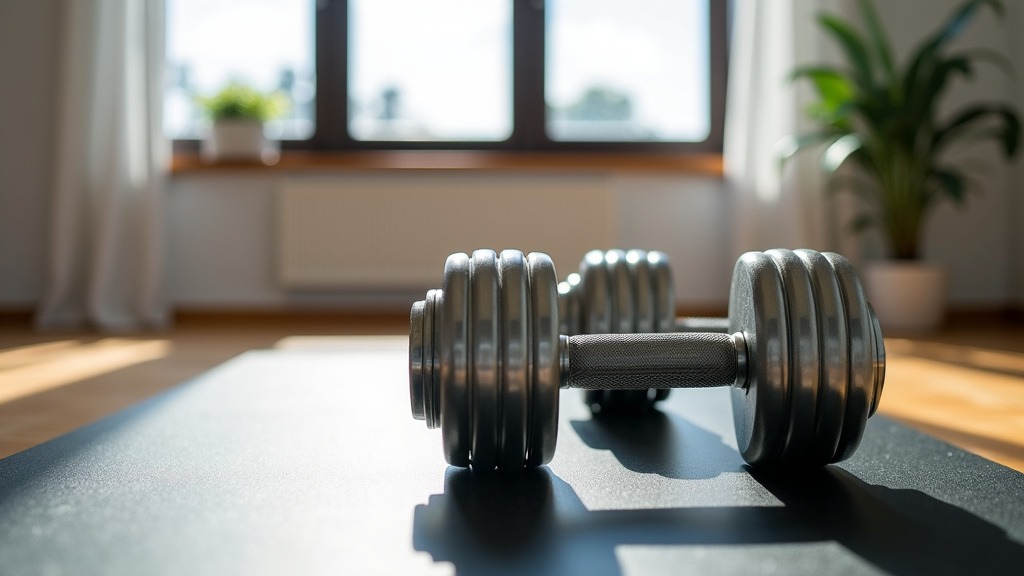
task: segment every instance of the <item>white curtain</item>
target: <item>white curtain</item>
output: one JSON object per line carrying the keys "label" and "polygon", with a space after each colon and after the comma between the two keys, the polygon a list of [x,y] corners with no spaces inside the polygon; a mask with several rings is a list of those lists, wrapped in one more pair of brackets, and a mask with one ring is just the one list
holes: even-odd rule
{"label": "white curtain", "polygon": [[810,127],[802,115],[811,95],[807,86],[794,85],[788,78],[796,66],[824,62],[832,52],[821,34],[816,18],[819,11],[839,12],[843,0],[736,0],[730,59],[729,91],[726,112],[724,152],[725,176],[732,194],[733,236],[735,253],[779,247],[796,248],[835,249],[840,236],[824,195],[824,181],[814,152],[807,150],[781,165],[779,144],[786,137],[806,132]]}
{"label": "white curtain", "polygon": [[161,204],[170,144],[163,138],[161,110],[164,37],[164,4],[162,0],[76,0],[64,3],[64,39],[51,226],[51,241],[48,283],[36,318],[39,328],[91,327],[112,332],[164,327],[169,319],[161,283],[162,253]]}

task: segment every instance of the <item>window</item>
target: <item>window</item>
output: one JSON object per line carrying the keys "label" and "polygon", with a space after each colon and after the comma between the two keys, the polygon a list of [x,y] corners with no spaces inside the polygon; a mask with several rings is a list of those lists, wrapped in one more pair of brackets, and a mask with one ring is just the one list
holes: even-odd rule
{"label": "window", "polygon": [[725,0],[422,0],[168,0],[167,89],[165,99],[165,133],[187,144],[200,136],[203,126],[195,99],[234,81],[285,94],[291,103],[287,116],[267,127],[291,149],[417,149],[421,148],[545,150],[638,149],[720,151],[725,87]]}
{"label": "window", "polygon": [[310,0],[167,0],[166,73],[164,115],[165,133],[172,138],[199,138],[203,129],[203,119],[196,99],[210,96],[232,81],[242,83],[264,92],[282,92],[290,104],[284,117],[267,126],[274,137],[285,139],[308,139],[315,133],[315,4]]}
{"label": "window", "polygon": [[498,141],[508,139],[512,132],[512,12],[509,0],[453,0],[428,2],[421,0],[349,0],[348,85],[348,131],[355,140],[398,141]]}
{"label": "window", "polygon": [[553,0],[548,3],[545,70],[546,134],[555,141],[703,141],[710,131],[709,85],[710,77],[709,18],[707,0],[630,0]]}

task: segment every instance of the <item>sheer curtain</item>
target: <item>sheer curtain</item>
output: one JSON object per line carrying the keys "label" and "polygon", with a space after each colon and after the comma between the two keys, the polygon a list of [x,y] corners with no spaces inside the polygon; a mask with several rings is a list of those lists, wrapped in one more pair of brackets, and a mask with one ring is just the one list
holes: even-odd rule
{"label": "sheer curtain", "polygon": [[835,220],[823,195],[824,179],[818,167],[817,156],[808,150],[781,165],[779,144],[784,138],[809,130],[802,113],[811,96],[806,86],[794,85],[788,77],[798,65],[824,62],[831,51],[818,29],[816,17],[820,11],[841,12],[843,0],[736,0],[730,59],[729,95],[727,104],[724,150],[725,176],[732,194],[733,236],[735,253],[776,247],[834,249],[839,237]]}
{"label": "sheer curtain", "polygon": [[118,331],[163,327],[169,320],[161,283],[162,254],[161,204],[170,144],[163,139],[161,110],[164,37],[164,3],[160,0],[77,0],[64,3],[64,41],[51,226],[51,243],[47,285],[36,320],[40,328],[90,327]]}

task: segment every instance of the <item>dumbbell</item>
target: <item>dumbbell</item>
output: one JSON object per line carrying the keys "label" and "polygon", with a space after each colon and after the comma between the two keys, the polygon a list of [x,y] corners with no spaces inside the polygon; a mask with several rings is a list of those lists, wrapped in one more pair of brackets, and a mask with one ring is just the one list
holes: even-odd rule
{"label": "dumbbell", "polygon": [[[727,332],[729,327],[728,318],[676,318],[672,275],[667,255],[660,251],[591,250],[582,259],[577,271],[558,284],[560,333],[568,335],[610,333]],[[643,411],[669,396],[669,389],[651,389],[643,390],[589,390],[584,395],[584,402],[594,413]]]}
{"label": "dumbbell", "polygon": [[560,335],[556,278],[553,264],[546,254],[479,250],[471,255],[453,254],[446,261],[442,286],[412,306],[410,321],[410,393],[413,416],[442,431],[443,451],[448,464],[482,470],[515,470],[545,464],[553,457],[557,437],[559,388],[599,390],[730,386],[737,443],[741,456],[753,466],[807,467],[841,461],[855,453],[869,416],[877,409],[884,382],[885,354],[881,331],[852,266],[840,255],[806,250],[749,252],[735,264],[729,302],[729,330],[725,332]]}

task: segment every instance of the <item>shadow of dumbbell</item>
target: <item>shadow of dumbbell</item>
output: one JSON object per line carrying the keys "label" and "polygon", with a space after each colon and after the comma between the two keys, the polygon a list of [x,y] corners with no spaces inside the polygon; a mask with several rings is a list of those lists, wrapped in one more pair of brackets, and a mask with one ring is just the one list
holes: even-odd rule
{"label": "shadow of dumbbell", "polygon": [[[1024,547],[998,527],[966,511],[916,490],[896,490],[869,484],[834,466],[796,476],[753,472],[753,477],[783,504],[779,506],[727,506],[617,510],[588,510],[572,487],[543,467],[516,474],[481,474],[449,467],[443,494],[431,496],[427,505],[418,505],[414,512],[413,548],[430,554],[436,562],[451,562],[460,576],[501,574],[562,575],[572,574],[615,575],[624,573],[618,551],[630,546],[682,547],[687,562],[680,565],[678,553],[647,558],[646,570],[670,573],[757,573],[797,571],[804,573],[871,572],[878,570],[893,574],[1018,574],[1024,563]],[[811,549],[791,545],[836,542],[851,555],[826,545]]]}
{"label": "shadow of dumbbell", "polygon": [[701,479],[714,478],[725,472],[743,472],[743,461],[736,449],[725,444],[720,437],[675,414],[653,409],[644,418],[638,419],[617,413],[601,413],[588,420],[572,420],[570,424],[583,442],[593,449],[610,451],[625,468],[643,474],[656,474],[667,478],[684,479]]}

